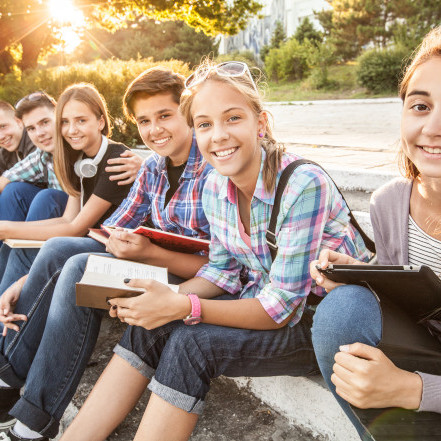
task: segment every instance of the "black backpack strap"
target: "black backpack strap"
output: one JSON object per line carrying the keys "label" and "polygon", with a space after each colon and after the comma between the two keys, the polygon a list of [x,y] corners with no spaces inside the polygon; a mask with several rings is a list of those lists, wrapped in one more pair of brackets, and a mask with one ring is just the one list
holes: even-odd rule
{"label": "black backpack strap", "polygon": [[318,164],[312,161],[305,159],[299,159],[289,164],[282,173],[276,191],[273,208],[268,228],[266,232],[266,240],[270,250],[273,262],[276,256],[278,248],[277,244],[275,231],[280,207],[281,199],[287,184],[292,174],[298,166],[305,164],[311,164],[320,168],[324,171],[340,193],[349,210],[350,222],[359,232],[368,250],[374,253],[376,252],[374,243],[363,230],[358,223],[348,205],[343,195],[333,180],[325,170]]}

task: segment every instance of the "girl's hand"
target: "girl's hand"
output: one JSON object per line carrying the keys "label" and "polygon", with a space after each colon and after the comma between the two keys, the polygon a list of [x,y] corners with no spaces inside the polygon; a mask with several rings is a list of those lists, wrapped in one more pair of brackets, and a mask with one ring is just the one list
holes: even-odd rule
{"label": "girl's hand", "polygon": [[21,279],[16,282],[7,289],[0,298],[0,320],[3,324],[3,330],[2,335],[6,336],[8,329],[12,329],[19,332],[19,326],[12,322],[19,321],[26,321],[28,316],[21,314],[14,314],[13,312],[20,295],[23,284]]}
{"label": "girl's hand", "polygon": [[106,251],[111,253],[118,258],[139,261],[146,261],[153,256],[156,246],[150,240],[150,239],[140,234],[136,234],[122,230],[124,229],[117,228],[110,235],[106,245]]}
{"label": "girl's hand", "polygon": [[111,306],[110,313],[111,317],[118,317],[121,321],[134,326],[140,326],[150,330],[158,327],[175,320],[183,319],[191,313],[191,303],[186,295],[176,293],[167,286],[159,282],[153,280],[133,279],[127,285],[133,287],[139,287],[145,289],[144,293],[135,297],[127,298],[116,298],[109,300]]}
{"label": "girl's hand", "polygon": [[320,252],[319,259],[311,262],[310,267],[310,273],[311,277],[315,280],[317,285],[323,287],[328,293],[338,286],[342,285],[341,283],[337,283],[332,281],[327,278],[318,270],[316,266],[319,265],[322,269],[326,269],[329,264],[342,264],[346,265],[353,264],[360,264],[364,263],[355,259],[350,256],[327,249],[324,249]]}
{"label": "girl's hand", "polygon": [[113,181],[118,180],[118,185],[125,185],[130,184],[134,181],[139,170],[144,160],[139,156],[134,153],[130,150],[126,150],[117,158],[112,158],[107,161],[108,166],[105,169],[106,172],[111,173],[120,173],[118,174],[109,176],[109,180]]}
{"label": "girl's hand", "polygon": [[336,385],[336,392],[344,399],[358,408],[375,408],[398,407],[408,409],[419,409],[422,395],[422,380],[418,374],[402,370],[395,366],[389,358],[380,350],[371,346],[360,343],[355,343],[350,345],[341,346],[339,351],[335,356],[334,372],[330,379]]}

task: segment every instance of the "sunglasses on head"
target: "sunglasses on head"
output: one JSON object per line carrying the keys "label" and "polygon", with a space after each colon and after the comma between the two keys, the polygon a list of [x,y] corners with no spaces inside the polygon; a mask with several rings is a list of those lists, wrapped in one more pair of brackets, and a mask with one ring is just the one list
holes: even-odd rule
{"label": "sunglasses on head", "polygon": [[220,76],[227,77],[239,77],[247,74],[251,80],[254,88],[257,92],[257,88],[255,84],[250,71],[246,63],[241,62],[237,61],[229,61],[218,64],[214,66],[209,66],[198,69],[185,80],[185,88],[189,89],[205,81],[211,72],[214,71]]}
{"label": "sunglasses on head", "polygon": [[28,95],[22,98],[15,104],[15,108],[17,109],[20,105],[27,101],[36,102],[42,100],[48,101],[55,105],[55,101],[44,92],[35,92]]}

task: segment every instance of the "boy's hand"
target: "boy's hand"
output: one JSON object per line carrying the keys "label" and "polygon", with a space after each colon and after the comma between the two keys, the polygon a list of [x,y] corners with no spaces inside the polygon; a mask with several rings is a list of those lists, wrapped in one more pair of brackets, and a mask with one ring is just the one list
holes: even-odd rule
{"label": "boy's hand", "polygon": [[140,168],[144,160],[139,156],[134,153],[130,150],[126,150],[117,158],[112,158],[107,161],[108,166],[105,169],[106,172],[111,173],[120,173],[118,174],[109,176],[109,180],[113,181],[117,180],[119,185],[124,185],[133,183]]}
{"label": "boy's hand", "polygon": [[131,233],[119,228],[116,228],[109,237],[105,250],[111,253],[118,258],[143,262],[147,262],[152,257],[156,247],[150,240],[150,239],[140,234]]}
{"label": "boy's hand", "polygon": [[19,326],[13,322],[17,321],[27,321],[27,316],[23,314],[14,314],[14,309],[17,302],[20,296],[21,290],[25,279],[26,281],[27,276],[26,275],[23,281],[23,278],[11,285],[3,294],[0,298],[0,322],[4,324],[2,336],[6,336],[8,329],[19,330]]}

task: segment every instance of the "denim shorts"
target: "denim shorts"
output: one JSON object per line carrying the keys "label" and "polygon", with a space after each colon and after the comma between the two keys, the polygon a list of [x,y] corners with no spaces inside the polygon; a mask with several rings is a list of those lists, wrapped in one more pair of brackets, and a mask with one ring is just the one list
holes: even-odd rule
{"label": "denim shorts", "polygon": [[263,377],[280,375],[307,376],[319,374],[311,340],[312,311],[306,308],[301,320],[293,327],[287,326],[274,330],[250,330],[226,327],[202,323],[192,326],[187,326],[181,321],[174,321],[153,330],[147,330],[141,327],[129,326],[114,351],[142,374],[151,380],[149,387],[151,391],[173,405],[189,412],[202,413],[205,397],[209,389],[211,379],[224,375],[232,377],[245,376]]}

